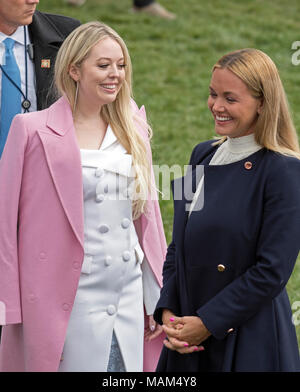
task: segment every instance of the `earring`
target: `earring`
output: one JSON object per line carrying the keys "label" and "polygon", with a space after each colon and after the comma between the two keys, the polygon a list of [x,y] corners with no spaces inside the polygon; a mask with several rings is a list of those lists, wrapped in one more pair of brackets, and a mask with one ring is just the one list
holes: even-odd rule
{"label": "earring", "polygon": [[74,117],[77,102],[78,94],[79,83],[80,82],[76,81],[76,88],[74,101],[73,108],[73,115]]}

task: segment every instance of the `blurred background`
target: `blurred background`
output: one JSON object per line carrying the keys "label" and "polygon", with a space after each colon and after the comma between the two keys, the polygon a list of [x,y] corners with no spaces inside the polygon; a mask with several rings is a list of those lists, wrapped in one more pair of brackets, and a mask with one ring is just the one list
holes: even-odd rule
{"label": "blurred background", "polygon": [[[213,0],[209,1],[197,0],[160,0],[160,4],[178,17],[174,19],[166,19],[143,12],[133,13],[131,0],[88,0],[81,6],[71,6],[64,0],[41,0],[37,8],[41,11],[73,16],[83,23],[93,20],[99,20],[109,25],[117,31],[125,41],[129,49],[133,65],[133,80],[134,98],[139,106],[145,105],[149,122],[153,128],[154,135],[152,141],[153,163],[157,165],[187,165],[193,148],[197,143],[214,137],[214,130],[212,118],[207,108],[208,87],[212,65],[226,52],[247,47],[255,47],[267,53],[277,65],[287,94],[296,128],[300,137],[300,18],[300,0]],[[288,285],[288,291],[295,315],[297,311],[299,315],[296,319],[298,339],[300,346],[300,264],[299,259]],[[171,240],[173,209],[172,201],[161,198],[160,202],[167,241]]]}

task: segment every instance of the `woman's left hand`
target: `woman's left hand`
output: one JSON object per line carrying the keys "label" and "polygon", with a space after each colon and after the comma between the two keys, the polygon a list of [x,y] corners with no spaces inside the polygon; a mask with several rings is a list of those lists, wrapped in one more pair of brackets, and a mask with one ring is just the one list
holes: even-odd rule
{"label": "woman's left hand", "polygon": [[150,341],[157,337],[158,336],[163,332],[163,329],[161,325],[155,322],[153,315],[150,315],[149,318],[149,322],[148,326],[145,330],[145,335],[144,333],[145,339],[146,341]]}
{"label": "woman's left hand", "polygon": [[[174,321],[172,322],[173,328],[169,328],[169,327],[163,324],[163,329],[169,338],[174,338],[180,341],[186,342],[191,346],[197,346],[207,339],[211,334],[205,326],[200,318],[196,316],[187,316],[183,317],[174,317]],[[177,324],[181,325],[181,329],[176,329]]]}

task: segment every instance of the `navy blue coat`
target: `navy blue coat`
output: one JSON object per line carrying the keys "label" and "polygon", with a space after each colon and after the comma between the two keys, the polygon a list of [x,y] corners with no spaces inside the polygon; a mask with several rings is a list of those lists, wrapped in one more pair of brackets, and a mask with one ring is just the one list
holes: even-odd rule
{"label": "navy blue coat", "polygon": [[300,249],[300,160],[262,149],[243,160],[226,165],[208,166],[209,162],[217,148],[209,141],[197,145],[193,151],[190,162],[194,175],[196,165],[204,165],[204,204],[201,210],[193,212],[188,219],[186,208],[187,199],[174,200],[174,216],[173,239],[169,246],[163,272],[163,288],[154,314],[155,320],[161,323],[162,309],[167,308],[179,316],[198,315],[212,334],[204,343],[205,351],[188,354],[180,354],[164,347],[156,371],[300,371],[299,353],[290,304],[285,287],[292,272]]}

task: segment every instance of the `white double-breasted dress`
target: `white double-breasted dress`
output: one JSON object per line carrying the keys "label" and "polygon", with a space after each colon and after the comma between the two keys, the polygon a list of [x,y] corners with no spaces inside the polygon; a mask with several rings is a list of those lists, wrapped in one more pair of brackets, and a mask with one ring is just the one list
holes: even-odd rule
{"label": "white double-breasted dress", "polygon": [[159,296],[159,287],[140,246],[132,219],[132,202],[130,195],[134,179],[132,172],[132,158],[118,141],[109,125],[105,137],[99,150],[81,150],[84,203],[84,250],[85,254],[77,291],[67,330],[62,359],[58,371],[87,371],[106,372],[111,350],[112,336],[116,337],[126,371],[143,371],[144,317],[143,306],[145,306],[147,314],[152,314]]}

